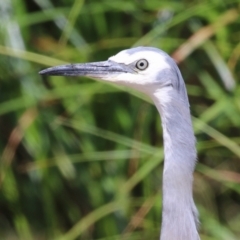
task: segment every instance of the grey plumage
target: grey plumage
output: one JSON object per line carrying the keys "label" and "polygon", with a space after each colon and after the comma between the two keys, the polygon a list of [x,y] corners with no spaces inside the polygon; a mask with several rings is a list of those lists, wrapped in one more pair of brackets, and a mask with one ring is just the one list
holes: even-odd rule
{"label": "grey plumage", "polygon": [[180,72],[174,60],[161,50],[149,47],[139,47],[122,51],[107,61],[93,63],[75,64],[60,66],[47,69],[40,72],[40,74],[57,75],[64,75],[79,76],[83,75],[91,77],[101,81],[107,81],[133,88],[138,90],[150,96],[155,104],[160,114],[162,122],[164,143],[164,153],[165,157],[163,177],[163,203],[162,222],[160,240],[196,240],[200,239],[197,231],[198,225],[198,213],[193,200],[192,192],[193,176],[196,160],[196,154],[195,141],[190,114],[189,103],[184,81]]}

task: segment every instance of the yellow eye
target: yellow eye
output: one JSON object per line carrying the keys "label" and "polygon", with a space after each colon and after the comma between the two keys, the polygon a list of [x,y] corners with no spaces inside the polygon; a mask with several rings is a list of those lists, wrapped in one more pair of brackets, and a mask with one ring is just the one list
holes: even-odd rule
{"label": "yellow eye", "polygon": [[140,70],[145,70],[148,66],[148,61],[144,59],[139,60],[136,64],[136,68]]}

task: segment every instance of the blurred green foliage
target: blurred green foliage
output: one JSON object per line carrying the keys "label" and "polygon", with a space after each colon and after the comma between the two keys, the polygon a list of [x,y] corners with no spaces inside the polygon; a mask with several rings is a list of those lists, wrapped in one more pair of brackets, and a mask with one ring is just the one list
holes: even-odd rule
{"label": "blurred green foliage", "polygon": [[0,2],[0,139],[1,158],[0,181],[0,239],[6,240],[55,239],[67,240],[82,239],[109,240],[125,239],[133,240],[158,239],[161,219],[161,182],[163,163],[162,134],[160,119],[155,108],[147,98],[136,92],[82,78],[44,77],[38,75],[39,69],[68,62],[80,62],[104,60],[121,50],[132,46],[147,45],[161,48],[173,56],[179,65],[187,85],[195,131],[198,141],[198,163],[195,174],[194,197],[200,213],[201,226],[200,231],[202,240],[229,240],[240,239],[240,86],[239,82],[240,70],[240,0],[221,1],[217,0],[150,0],[111,0],[58,0],[9,0]]}

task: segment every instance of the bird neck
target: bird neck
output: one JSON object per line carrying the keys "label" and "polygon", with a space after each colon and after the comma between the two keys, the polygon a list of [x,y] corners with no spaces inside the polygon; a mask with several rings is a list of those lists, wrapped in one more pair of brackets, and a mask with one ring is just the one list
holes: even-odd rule
{"label": "bird neck", "polygon": [[161,240],[169,240],[173,239],[180,240],[194,240],[199,239],[197,228],[197,211],[193,199],[192,193],[193,175],[196,159],[195,139],[192,126],[188,101],[181,100],[178,96],[173,96],[167,92],[158,91],[154,93],[153,98],[161,117],[163,130],[164,148],[164,156],[163,187],[163,210],[162,217]]}

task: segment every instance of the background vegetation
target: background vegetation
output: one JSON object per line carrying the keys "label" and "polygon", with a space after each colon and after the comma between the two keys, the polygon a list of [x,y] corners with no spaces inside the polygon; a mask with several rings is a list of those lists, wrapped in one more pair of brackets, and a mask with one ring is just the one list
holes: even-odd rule
{"label": "background vegetation", "polygon": [[187,85],[196,136],[199,162],[196,168],[194,192],[195,200],[200,213],[201,227],[201,239],[206,240],[229,240],[240,239],[240,86],[239,82],[240,70],[240,20],[239,16],[240,0],[221,1],[217,0],[150,0],[68,0],[9,0],[0,2],[0,152],[1,156],[0,189],[0,239],[7,240],[54,239],[67,240],[82,239],[109,240],[158,239],[161,219],[161,183],[163,163],[162,134],[160,119],[156,110],[150,100],[136,92],[82,78],[44,77],[38,75],[38,70],[67,62],[80,62],[104,60],[125,48],[141,45],[155,46],[168,52],[178,63]]}

